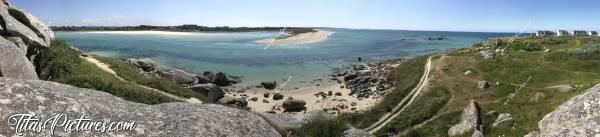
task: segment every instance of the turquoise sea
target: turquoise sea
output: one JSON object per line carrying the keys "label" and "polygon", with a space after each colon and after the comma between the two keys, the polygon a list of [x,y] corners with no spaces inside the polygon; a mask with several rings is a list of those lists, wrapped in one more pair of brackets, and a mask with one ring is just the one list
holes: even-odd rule
{"label": "turquoise sea", "polygon": [[[280,45],[258,44],[253,41],[271,37],[278,32],[251,32],[229,33],[188,33],[184,35],[158,34],[128,34],[77,32],[56,32],[57,37],[64,40],[83,51],[99,55],[121,58],[140,58],[144,57],[153,59],[166,68],[177,68],[200,74],[205,71],[222,71],[229,74],[243,77],[243,82],[237,85],[242,86],[256,85],[262,81],[279,81],[290,78],[291,87],[304,86],[314,79],[324,78],[334,70],[356,62],[357,58],[360,57],[367,61],[374,61],[397,58],[406,58],[440,51],[451,48],[467,47],[488,38],[514,35],[507,33],[450,32],[432,31],[375,30],[337,29],[325,29],[334,32],[327,40],[317,43],[293,45]],[[436,38],[441,36],[448,38],[443,40],[428,40],[428,36]]]}

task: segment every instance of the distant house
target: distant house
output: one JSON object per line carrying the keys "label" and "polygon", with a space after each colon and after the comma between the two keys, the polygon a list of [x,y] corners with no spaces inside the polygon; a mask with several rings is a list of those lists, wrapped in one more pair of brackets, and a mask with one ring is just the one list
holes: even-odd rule
{"label": "distant house", "polygon": [[539,30],[536,32],[536,36],[540,37],[549,36],[555,36],[556,34],[555,32],[546,30]]}
{"label": "distant house", "polygon": [[559,30],[558,32],[557,30],[557,35],[560,36],[570,36],[570,33],[568,31],[564,30]]}
{"label": "distant house", "polygon": [[598,32],[596,31],[589,31],[589,35],[592,36],[599,36]]}
{"label": "distant house", "polygon": [[583,30],[574,30],[573,33],[574,36],[588,36],[588,32]]}

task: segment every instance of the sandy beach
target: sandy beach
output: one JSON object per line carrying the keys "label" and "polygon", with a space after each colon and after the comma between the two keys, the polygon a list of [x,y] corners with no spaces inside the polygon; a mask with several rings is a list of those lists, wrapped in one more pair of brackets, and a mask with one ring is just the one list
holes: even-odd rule
{"label": "sandy beach", "polygon": [[[281,107],[284,101],[291,97],[294,99],[306,101],[306,111],[329,109],[334,108],[338,108],[340,112],[353,112],[367,109],[377,103],[382,98],[364,98],[360,100],[355,96],[349,96],[350,90],[344,87],[344,83],[338,83],[335,81],[325,81],[320,83],[321,86],[303,87],[296,89],[281,91],[279,92],[284,95],[284,99],[274,101],[272,96],[275,91],[262,88],[251,88],[242,93],[229,92],[225,95],[233,98],[237,98],[245,96],[249,99],[256,97],[257,101],[248,100],[248,107],[251,107],[251,111],[258,112],[266,112],[272,110],[273,106]],[[327,94],[330,90],[333,95],[324,97],[314,95],[320,92]],[[275,110],[276,113],[283,113],[283,107],[279,110]],[[271,93],[268,98],[264,98],[264,93]],[[343,109],[339,108],[340,105],[347,106]],[[356,102],[356,106],[352,106],[352,102]],[[341,92],[341,96],[335,94]],[[355,111],[351,109],[355,107]]]}
{"label": "sandy beach", "polygon": [[82,33],[86,33],[105,34],[126,34],[133,35],[137,34],[142,35],[191,35],[200,34],[202,33],[186,32],[179,32],[161,31],[85,31]]}
{"label": "sandy beach", "polygon": [[328,37],[334,33],[335,32],[325,31],[319,31],[315,32],[312,32],[304,33],[283,38],[279,39],[275,38],[271,38],[254,41],[257,43],[264,44],[289,45],[294,44],[304,44],[320,42],[327,39]]}

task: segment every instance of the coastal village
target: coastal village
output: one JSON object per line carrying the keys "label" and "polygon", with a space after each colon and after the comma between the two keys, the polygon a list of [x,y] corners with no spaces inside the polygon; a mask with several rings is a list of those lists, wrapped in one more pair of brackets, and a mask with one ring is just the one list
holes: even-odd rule
{"label": "coastal village", "polygon": [[535,33],[532,33],[532,36],[544,37],[545,36],[600,36],[598,32],[596,31],[578,30],[569,31],[565,30],[552,31],[548,30],[539,30]]}

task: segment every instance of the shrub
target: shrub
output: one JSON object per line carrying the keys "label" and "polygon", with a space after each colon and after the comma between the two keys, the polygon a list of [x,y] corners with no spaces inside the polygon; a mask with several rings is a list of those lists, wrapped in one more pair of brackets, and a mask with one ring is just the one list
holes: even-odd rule
{"label": "shrub", "polygon": [[517,51],[521,50],[528,51],[537,51],[542,50],[542,47],[536,44],[531,42],[515,41],[510,44],[510,48]]}
{"label": "shrub", "polygon": [[342,119],[338,117],[339,118],[328,118],[328,117],[321,114],[316,115],[313,119],[308,121],[307,123],[303,124],[301,128],[297,129],[293,132],[295,136],[306,137],[340,137],[343,135],[343,131],[347,129],[345,120]]}
{"label": "shrub", "polygon": [[599,59],[600,59],[600,43],[596,42],[590,42],[582,46],[582,47],[568,50],[568,54],[573,57],[584,60]]}

